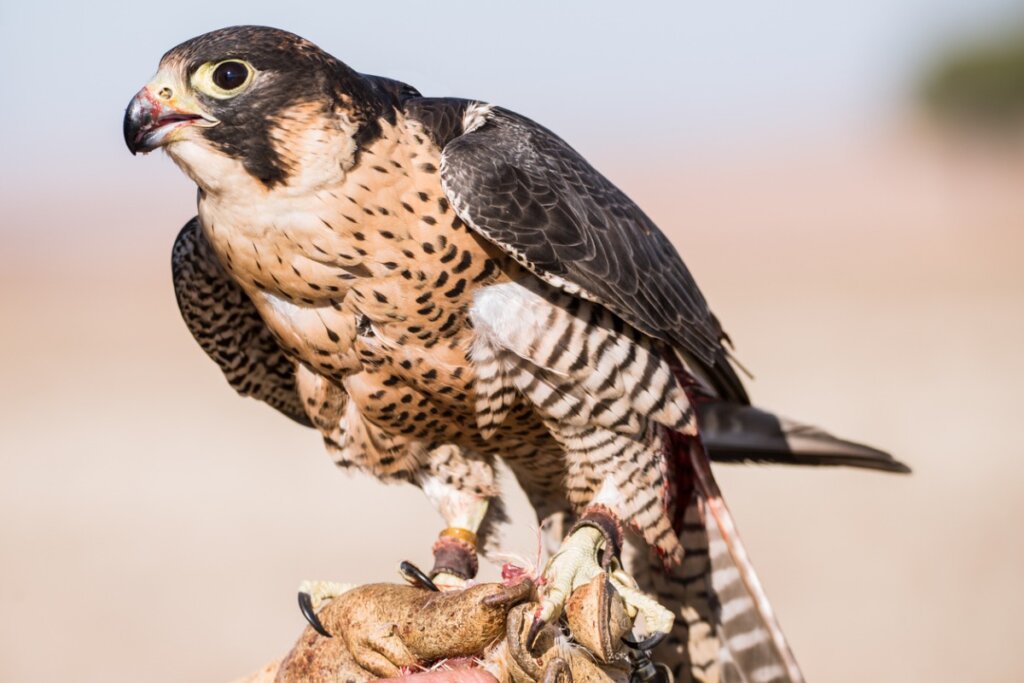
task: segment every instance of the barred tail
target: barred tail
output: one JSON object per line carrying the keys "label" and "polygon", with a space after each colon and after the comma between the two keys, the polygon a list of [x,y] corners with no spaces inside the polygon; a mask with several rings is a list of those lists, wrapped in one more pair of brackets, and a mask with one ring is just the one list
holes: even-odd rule
{"label": "barred tail", "polygon": [[710,469],[709,461],[701,445],[695,440],[691,440],[690,456],[698,498],[704,502],[704,515],[708,532],[712,587],[719,601],[719,627],[721,635],[721,658],[726,672],[733,671],[735,676],[725,675],[722,679],[763,683],[769,681],[803,681],[803,676],[739,536],[732,518]]}
{"label": "barred tail", "polygon": [[655,594],[664,605],[676,613],[676,622],[669,638],[659,646],[654,659],[669,666],[677,682],[798,683],[804,680],[736,530],[734,523],[711,473],[708,458],[699,440],[688,437],[673,438],[679,490],[677,501],[676,529],[684,549],[684,562],[667,568],[649,552],[636,549],[627,560],[629,569],[645,589]]}

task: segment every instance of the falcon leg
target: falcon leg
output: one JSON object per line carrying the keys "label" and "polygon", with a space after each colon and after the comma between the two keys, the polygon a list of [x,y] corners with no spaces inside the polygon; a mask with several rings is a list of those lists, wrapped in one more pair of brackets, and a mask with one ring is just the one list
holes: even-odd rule
{"label": "falcon leg", "polygon": [[461,588],[476,575],[478,568],[476,532],[460,527],[449,527],[440,532],[438,539],[433,546],[434,565],[430,575],[438,589]]}
{"label": "falcon leg", "polygon": [[430,577],[441,590],[464,587],[466,582],[474,578],[478,570],[477,546],[478,542],[477,533],[488,510],[488,498],[479,495],[458,490],[429,476],[423,483],[423,489],[445,520],[447,527],[441,531],[433,546],[434,564]]}
{"label": "falcon leg", "polygon": [[652,598],[641,592],[633,578],[621,568],[618,558],[622,542],[622,529],[617,517],[605,506],[593,505],[586,509],[580,519],[563,542],[559,550],[549,561],[543,573],[544,584],[542,588],[541,601],[527,639],[528,646],[544,626],[561,615],[566,602],[573,591],[589,582],[598,574],[607,572],[610,580],[625,602],[627,615],[632,619],[642,618],[645,634],[658,640],[670,631],[674,621],[674,615]]}
{"label": "falcon leg", "polygon": [[472,453],[452,444],[443,444],[430,450],[418,477],[417,483],[447,524],[433,546],[434,566],[429,576],[440,589],[461,588],[477,575],[478,567],[477,551],[479,531],[488,513],[490,499],[499,494],[491,459]]}

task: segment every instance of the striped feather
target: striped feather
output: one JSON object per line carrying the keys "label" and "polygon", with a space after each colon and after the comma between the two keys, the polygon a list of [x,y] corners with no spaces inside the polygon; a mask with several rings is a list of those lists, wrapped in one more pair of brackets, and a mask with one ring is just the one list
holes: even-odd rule
{"label": "striped feather", "polygon": [[655,660],[671,669],[675,681],[709,683],[721,681],[720,653],[721,649],[718,625],[717,598],[710,587],[711,567],[708,548],[709,544],[703,513],[703,504],[699,498],[694,497],[686,503],[680,536],[684,551],[682,563],[666,568],[661,560],[642,546],[639,538],[631,534],[623,554],[623,562],[643,590],[656,596],[660,603],[675,613],[675,621],[669,636],[655,651]]}
{"label": "striped feather", "polygon": [[532,277],[522,281],[485,287],[477,294],[470,315],[476,334],[470,356],[484,380],[477,387],[478,424],[492,432],[507,413],[508,387],[513,387],[532,402],[546,419],[575,426],[595,425],[633,436],[644,435],[652,422],[686,433],[694,433],[695,425],[690,402],[650,340],[634,331],[601,307],[557,291]]}
{"label": "striped feather", "polygon": [[695,490],[704,507],[711,565],[711,583],[720,606],[718,618],[721,641],[720,659],[723,666],[723,680],[756,683],[803,681],[803,677],[752,564],[740,539],[732,518],[710,469],[710,464],[702,446],[696,440],[690,440],[689,457],[694,477]]}
{"label": "striped feather", "polygon": [[646,586],[677,612],[673,635],[658,656],[675,667],[679,681],[798,681],[802,679],[739,539],[709,470],[706,455],[696,435],[693,410],[681,383],[655,344],[595,304],[571,296],[533,279],[487,286],[477,293],[469,314],[476,335],[469,356],[478,369],[477,421],[481,429],[494,430],[510,411],[504,402],[510,391],[527,399],[565,454],[564,486],[571,506],[576,511],[596,502],[613,509],[657,555],[646,570]]}
{"label": "striped feather", "polygon": [[712,476],[703,449],[694,438],[669,438],[676,455],[674,479],[678,487],[676,528],[684,551],[683,562],[673,566],[665,566],[660,559],[643,549],[636,536],[632,536],[623,557],[626,567],[644,590],[657,596],[659,601],[677,615],[671,634],[655,651],[655,659],[671,668],[676,681],[755,683],[799,683],[803,677],[783,635]]}
{"label": "striped feather", "polygon": [[512,406],[517,397],[517,392],[508,377],[505,361],[498,356],[490,345],[480,344],[474,348],[474,367],[476,371],[475,400],[475,411],[478,429],[483,437],[489,440],[508,416]]}
{"label": "striped feather", "polygon": [[658,436],[664,427],[691,434],[695,432],[694,413],[685,394],[654,344],[599,306],[565,294],[532,277],[522,281],[489,286],[479,292],[469,313],[476,335],[470,355],[477,368],[476,404],[478,428],[492,433],[507,415],[509,390],[527,399],[564,452],[566,489],[571,506],[578,511],[593,502],[603,503],[644,533],[645,540],[671,562],[682,560],[682,548],[666,513],[667,467]]}

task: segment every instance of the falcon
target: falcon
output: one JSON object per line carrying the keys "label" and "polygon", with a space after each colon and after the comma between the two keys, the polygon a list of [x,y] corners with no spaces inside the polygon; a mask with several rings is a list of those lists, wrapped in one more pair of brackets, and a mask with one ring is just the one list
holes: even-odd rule
{"label": "falcon", "polygon": [[887,454],[753,408],[731,362],[727,337],[674,247],[642,210],[554,133],[519,114],[475,100],[425,97],[408,84],[358,73],[307,40],[277,29],[245,26],[220,29],[185,42],[164,54],[155,77],[131,100],[124,119],[124,139],[133,153],[162,149],[198,185],[198,214],[180,232],[173,248],[173,279],[180,311],[193,336],[239,393],[260,399],[300,424],[317,429],[337,465],[420,487],[440,512],[445,525],[434,545],[433,581],[451,587],[472,578],[492,524],[502,518],[495,466],[502,459],[560,544],[546,566],[535,628],[558,617],[570,592],[604,571],[623,596],[645,642],[679,680],[796,681],[802,677],[738,537],[709,467],[709,460],[853,465],[892,471],[908,470]]}

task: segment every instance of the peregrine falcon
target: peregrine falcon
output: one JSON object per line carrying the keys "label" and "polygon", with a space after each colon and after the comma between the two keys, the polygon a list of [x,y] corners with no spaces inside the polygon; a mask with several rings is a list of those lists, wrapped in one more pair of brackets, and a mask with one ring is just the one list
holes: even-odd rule
{"label": "peregrine falcon", "polygon": [[198,186],[198,213],[179,234],[173,250],[173,280],[181,313],[193,335],[239,393],[261,399],[297,422],[317,429],[338,465],[421,487],[446,523],[434,545],[434,582],[451,586],[474,576],[487,529],[499,514],[494,462],[504,460],[541,518],[558,520],[560,548],[547,564],[536,626],[557,618],[572,590],[606,571],[636,616],[638,634],[662,638],[654,654],[681,680],[796,681],[802,677],[741,545],[710,470],[709,459],[859,466],[906,472],[891,456],[753,408],[731,362],[726,336],[675,248],[644,212],[557,135],[520,114],[475,100],[424,97],[410,85],[357,72],[308,41],[278,29],[246,26],[221,29],[185,42],[164,54],[155,77],[131,100],[124,119],[125,142],[133,153],[162,148]]}

